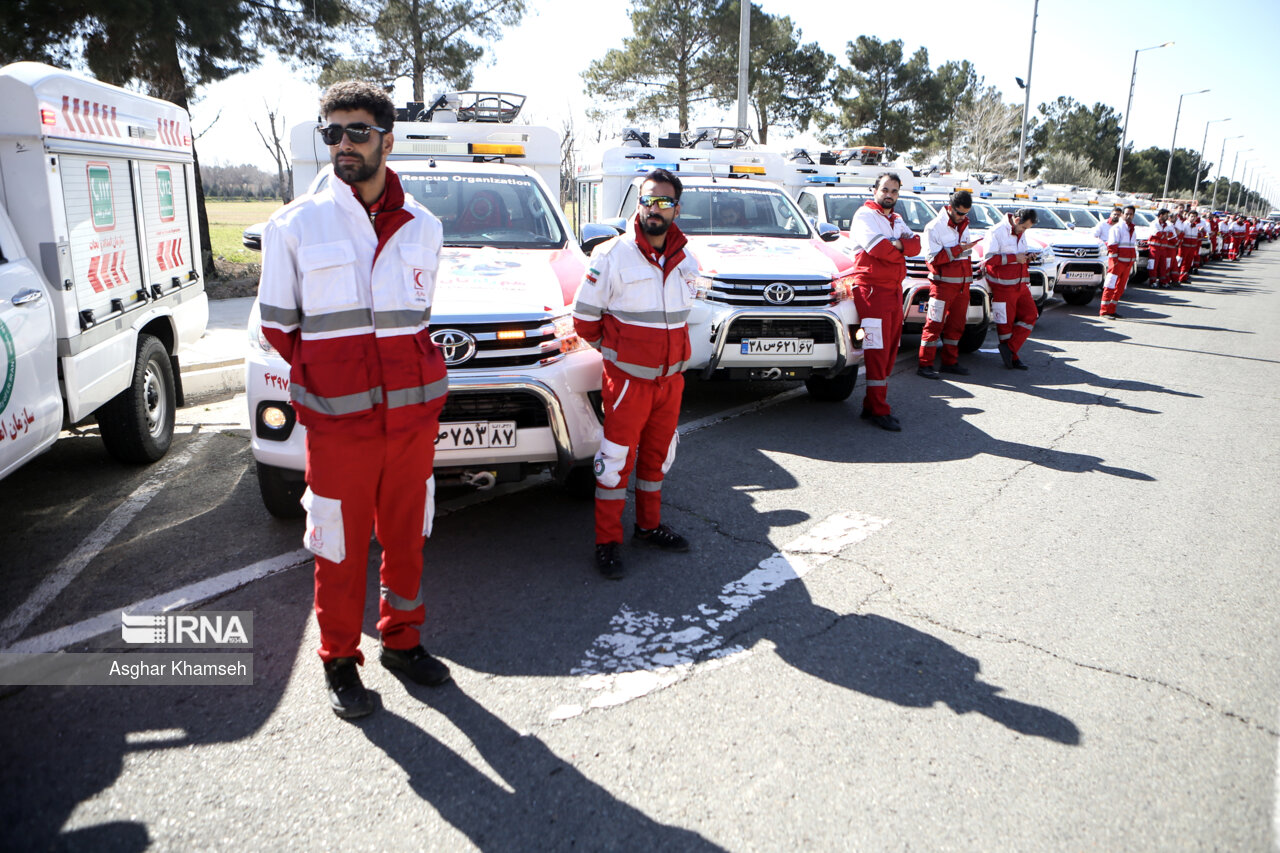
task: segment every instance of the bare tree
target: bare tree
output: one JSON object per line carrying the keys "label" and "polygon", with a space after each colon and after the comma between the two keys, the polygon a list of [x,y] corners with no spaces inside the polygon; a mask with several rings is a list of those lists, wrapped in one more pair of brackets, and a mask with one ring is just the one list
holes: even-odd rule
{"label": "bare tree", "polygon": [[993,86],[980,89],[970,106],[963,111],[960,122],[960,128],[963,139],[962,153],[958,160],[960,167],[977,172],[999,172],[1007,170],[1016,164],[1021,122],[1021,109],[1016,105],[1006,104],[1000,91]]}
{"label": "bare tree", "polygon": [[[281,135],[286,126],[285,119],[279,112],[279,108],[273,109],[264,103],[266,108],[270,140],[262,130],[258,123],[254,122],[255,129],[276,163],[281,199],[286,204],[293,200],[294,195],[292,166],[285,149]],[[280,121],[277,129],[277,117]]]}
{"label": "bare tree", "polygon": [[561,209],[564,209],[567,202],[574,199],[574,187],[576,172],[577,137],[574,119],[570,110],[562,120],[561,157],[560,182],[559,192]]}

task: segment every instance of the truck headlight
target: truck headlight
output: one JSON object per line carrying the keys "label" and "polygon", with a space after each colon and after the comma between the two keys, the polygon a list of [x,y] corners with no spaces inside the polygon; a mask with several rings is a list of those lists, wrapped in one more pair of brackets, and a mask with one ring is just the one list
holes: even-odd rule
{"label": "truck headlight", "polygon": [[692,294],[695,299],[708,299],[711,291],[715,289],[717,282],[709,277],[700,275],[692,280],[693,292]]}
{"label": "truck headlight", "polygon": [[262,329],[258,302],[255,300],[251,310],[246,330],[248,335],[250,348],[268,355],[276,355],[277,352],[264,335]]}
{"label": "truck headlight", "polygon": [[854,289],[856,285],[852,274],[832,276],[832,290],[831,299],[833,304],[853,298]]}
{"label": "truck headlight", "polygon": [[588,344],[577,335],[571,314],[567,313],[558,316],[553,319],[556,339],[559,343],[559,351],[561,355],[589,348]]}

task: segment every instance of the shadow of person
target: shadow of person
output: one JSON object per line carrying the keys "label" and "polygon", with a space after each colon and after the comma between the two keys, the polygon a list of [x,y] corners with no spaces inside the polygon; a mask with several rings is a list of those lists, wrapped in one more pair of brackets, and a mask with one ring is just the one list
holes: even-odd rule
{"label": "shadow of person", "polygon": [[779,656],[797,669],[835,685],[905,707],[928,708],[941,702],[958,715],[976,712],[1011,730],[1072,746],[1080,744],[1080,731],[1072,721],[1056,712],[999,695],[1002,688],[981,681],[979,661],[933,636],[875,613],[840,615],[813,604],[800,621],[809,627],[830,625],[816,637],[812,634],[774,638]]}
{"label": "shadow of person", "polygon": [[692,831],[658,822],[621,800],[554,753],[537,736],[520,734],[453,683],[433,690],[412,689],[421,698],[460,729],[483,759],[511,790],[492,780],[471,762],[410,721],[386,710],[357,723],[366,738],[402,767],[415,794],[483,851],[572,850],[718,851],[723,849]]}

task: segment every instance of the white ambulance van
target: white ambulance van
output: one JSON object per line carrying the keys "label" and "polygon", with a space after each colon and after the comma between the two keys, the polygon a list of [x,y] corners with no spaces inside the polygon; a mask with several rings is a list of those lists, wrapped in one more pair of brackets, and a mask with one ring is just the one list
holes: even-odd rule
{"label": "white ambulance van", "polygon": [[183,404],[177,351],[202,337],[208,320],[208,304],[199,270],[201,254],[196,214],[190,116],[177,106],[42,64],[22,62],[0,68],[0,258],[0,478],[49,447],[63,428],[96,417],[107,451],[124,462],[143,463],[161,459],[171,443],[176,407]]}
{"label": "white ambulance van", "polygon": [[626,131],[622,143],[601,152],[597,162],[580,170],[577,179],[578,224],[586,251],[621,232],[634,212],[645,173],[663,167],[679,177],[683,186],[679,224],[700,267],[699,289],[688,321],[692,350],[689,367],[704,376],[734,380],[803,380],[814,399],[840,401],[851,395],[862,358],[860,321],[850,295],[853,258],[833,243],[841,236],[833,225],[814,226],[782,188],[782,160],[779,154],[745,149],[742,134],[731,128],[700,128],[690,134],[669,134],[651,145],[649,134],[634,129]]}
{"label": "white ambulance van", "polygon": [[[449,389],[436,443],[436,482],[488,488],[499,482],[519,480],[545,470],[574,491],[589,495],[595,487],[591,464],[601,439],[601,358],[574,333],[570,310],[586,261],[558,204],[560,136],[550,127],[514,124],[525,99],[511,93],[457,92],[443,96],[428,111],[412,104],[396,122],[390,163],[408,193],[434,213],[444,225],[444,244],[432,309],[431,334],[448,368]],[[246,390],[260,491],[269,513],[284,518],[299,517],[305,465],[305,429],[296,421],[290,401],[289,366],[262,337],[256,302],[249,321],[250,352],[246,362]],[[328,149],[319,139],[314,121],[293,128],[291,147],[297,184],[314,189],[332,178]]]}

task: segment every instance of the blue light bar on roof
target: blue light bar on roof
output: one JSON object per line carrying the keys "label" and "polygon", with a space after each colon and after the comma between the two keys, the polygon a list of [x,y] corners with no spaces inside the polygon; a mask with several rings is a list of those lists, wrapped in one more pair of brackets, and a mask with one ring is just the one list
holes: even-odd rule
{"label": "blue light bar on roof", "polygon": [[917,185],[912,187],[912,192],[919,193],[923,193],[926,189],[926,185]]}
{"label": "blue light bar on roof", "polygon": [[673,163],[651,163],[636,168],[637,173],[646,173],[658,169],[665,169],[672,172],[679,171],[679,164]]}
{"label": "blue light bar on roof", "polygon": [[838,182],[838,178],[833,176],[817,176],[806,179],[806,183],[834,184]]}
{"label": "blue light bar on roof", "polygon": [[979,193],[980,198],[991,198],[993,194],[989,191],[983,191]]}

